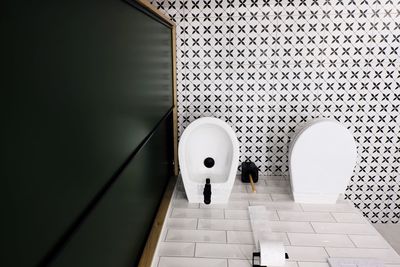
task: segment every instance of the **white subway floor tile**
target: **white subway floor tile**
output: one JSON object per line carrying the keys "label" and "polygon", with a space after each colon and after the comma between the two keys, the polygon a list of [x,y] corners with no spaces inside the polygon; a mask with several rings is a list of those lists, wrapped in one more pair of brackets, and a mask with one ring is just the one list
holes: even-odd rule
{"label": "white subway floor tile", "polygon": [[252,260],[244,260],[232,259],[228,259],[228,266],[231,267],[252,267]]}
{"label": "white subway floor tile", "polygon": [[361,214],[357,213],[351,213],[335,212],[331,212],[332,216],[334,217],[337,222],[344,223],[365,223],[366,221],[367,220],[363,218]]}
{"label": "white subway floor tile", "polygon": [[250,244],[254,245],[255,243],[253,237],[253,232],[249,231],[227,231],[227,241],[228,243],[237,244]]}
{"label": "white subway floor tile", "polygon": [[173,208],[171,215],[171,217],[176,218],[224,218],[224,214],[223,209],[195,209],[177,208]]}
{"label": "white subway floor tile", "polygon": [[264,194],[258,194],[240,193],[232,193],[230,196],[230,201],[241,200],[255,200],[268,201],[272,201],[271,195],[266,193]]}
{"label": "white subway floor tile", "polygon": [[241,259],[251,259],[252,255],[254,251],[254,245],[231,244],[214,244],[198,243],[196,245],[195,256],[197,257],[218,258]]}
{"label": "white subway floor tile", "polygon": [[195,218],[168,218],[166,221],[166,225],[168,229],[196,229],[197,227],[197,219]]}
{"label": "white subway floor tile", "polygon": [[189,203],[187,199],[180,198],[172,201],[172,207],[179,208],[199,208],[199,203]]}
{"label": "white subway floor tile", "polygon": [[293,198],[291,194],[285,194],[281,193],[279,194],[275,193],[271,193],[270,195],[273,201],[289,201],[293,202]]}
{"label": "white subway floor tile", "polygon": [[330,263],[314,262],[308,262],[300,261],[302,262],[298,262],[298,266],[301,267],[330,267],[329,264]]}
{"label": "white subway floor tile", "polygon": [[327,251],[330,257],[361,258],[376,258],[382,260],[386,263],[400,263],[400,256],[392,249],[385,249],[351,248],[326,248]]}
{"label": "white subway floor tile", "polygon": [[[248,209],[246,210],[225,210],[225,218],[228,219],[242,219],[249,220],[249,213]],[[278,216],[276,212],[276,211],[267,210],[264,214],[264,219],[269,220],[279,220]]]}
{"label": "white subway floor tile", "polygon": [[275,187],[291,188],[290,181],[286,180],[273,180],[269,179],[264,181],[266,186]]}
{"label": "white subway floor tile", "polygon": [[311,221],[318,222],[335,222],[334,218],[333,218],[329,212],[303,212],[283,211],[278,211],[278,215],[280,220],[285,221],[302,221],[313,222]]}
{"label": "white subway floor tile", "polygon": [[353,243],[346,235],[334,234],[314,234],[292,233],[288,233],[288,237],[291,245],[294,246],[309,246],[332,247],[354,247]]}
{"label": "white subway floor tile", "polygon": [[327,233],[348,234],[367,234],[371,235],[377,234],[375,230],[371,225],[367,224],[344,223],[327,223],[315,222],[311,222],[312,225],[315,230],[316,233]]}
{"label": "white subway floor tile", "polygon": [[195,243],[185,243],[165,242],[161,242],[159,245],[159,256],[194,256]]}
{"label": "white subway floor tile", "polygon": [[304,233],[314,233],[314,231],[309,222],[296,222],[276,221],[270,221],[268,224],[273,232],[283,232]]}
{"label": "white subway floor tile", "polygon": [[[227,237],[228,243],[239,244],[251,244],[255,245],[254,239],[253,236],[253,232],[245,231],[227,231]],[[284,245],[290,245],[290,243],[287,237],[286,233],[270,232],[272,233],[268,233],[268,239],[271,240],[282,241]]]}
{"label": "white subway floor tile", "polygon": [[261,205],[265,206],[267,210],[285,210],[298,211],[302,211],[300,204],[292,202],[277,201],[269,202],[254,201],[250,201],[250,206],[256,206]]}
{"label": "white subway floor tile", "polygon": [[246,186],[245,184],[235,184],[232,189],[231,193],[247,193]]}
{"label": "white subway floor tile", "polygon": [[227,267],[227,260],[223,259],[219,259],[199,258],[193,258],[173,257],[160,257],[160,260],[158,264],[158,267]]}
{"label": "white subway floor tile", "polygon": [[363,248],[390,248],[390,246],[387,241],[382,238],[381,236],[375,235],[370,236],[368,235],[349,235],[350,239],[353,241],[356,246],[356,247]]}
{"label": "white subway floor tile", "polygon": [[225,243],[226,241],[226,233],[225,231],[221,231],[199,230],[187,230],[173,229],[169,229],[166,237],[166,241],[170,241],[191,242],[208,242]]}
{"label": "white subway floor tile", "polygon": [[225,219],[239,219],[248,220],[250,219],[248,210],[231,210],[225,209],[224,214],[225,212]]}
{"label": "white subway floor tile", "polygon": [[220,219],[199,219],[198,228],[199,229],[221,230],[227,230],[246,231],[250,231],[251,229],[251,225],[249,220],[242,220]]}
{"label": "white subway floor tile", "polygon": [[[250,260],[243,260],[233,259],[229,259],[228,261],[229,267],[252,267],[252,261]],[[287,261],[285,265],[282,267],[298,267],[297,263],[295,262],[289,262]],[[272,265],[271,267],[273,267]]]}
{"label": "white subway floor tile", "polygon": [[324,248],[320,247],[312,247],[292,246],[285,246],[286,252],[288,253],[290,261],[325,261],[329,257],[328,256]]}
{"label": "white subway floor tile", "polygon": [[240,200],[232,200],[228,202],[230,203],[224,204],[207,204],[209,205],[202,203],[200,204],[200,208],[207,209],[223,209],[242,210],[247,210],[247,208],[249,205],[249,204],[248,200],[242,199]]}
{"label": "white subway floor tile", "polygon": [[[291,192],[290,187],[269,186],[264,186],[259,184],[255,184],[256,192],[253,192],[256,194],[275,193],[286,193],[286,194]],[[246,188],[248,193],[253,193],[252,190],[252,189],[251,185],[247,185]]]}
{"label": "white subway floor tile", "polygon": [[304,211],[312,211],[331,212],[346,212],[357,213],[358,211],[348,203],[342,203],[340,204],[301,204],[301,208],[302,207]]}

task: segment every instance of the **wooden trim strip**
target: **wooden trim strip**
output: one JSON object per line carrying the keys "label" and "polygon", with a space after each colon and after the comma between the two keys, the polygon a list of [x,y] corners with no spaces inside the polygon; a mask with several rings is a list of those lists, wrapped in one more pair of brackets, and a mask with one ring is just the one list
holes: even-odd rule
{"label": "wooden trim strip", "polygon": [[150,267],[157,247],[158,242],[161,232],[171,200],[177,179],[176,177],[171,177],[168,184],[159,207],[156,217],[154,221],[149,235],[144,249],[142,253],[140,261],[137,267]]}
{"label": "wooden trim strip", "polygon": [[149,11],[156,15],[165,22],[171,26],[176,26],[174,22],[167,16],[150,3],[148,0],[137,0],[137,4],[138,3]]}

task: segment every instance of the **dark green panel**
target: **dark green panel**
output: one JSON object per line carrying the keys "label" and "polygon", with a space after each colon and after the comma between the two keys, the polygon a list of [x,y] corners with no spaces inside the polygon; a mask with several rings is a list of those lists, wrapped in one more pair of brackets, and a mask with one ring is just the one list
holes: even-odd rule
{"label": "dark green panel", "polygon": [[164,121],[151,138],[143,147],[125,169],[121,175],[74,235],[50,265],[55,267],[86,266],[106,267],[127,266],[136,266],[144,246],[165,187],[172,171],[170,147],[171,143],[170,128],[171,122],[170,118]]}
{"label": "dark green panel", "polygon": [[1,178],[0,194],[2,202],[0,266],[32,266],[40,260],[77,217],[172,105],[171,86],[171,30],[127,4],[119,0],[55,1],[45,0],[41,1],[3,1],[0,8],[0,30],[1,34],[0,51],[1,124],[0,145],[2,153],[0,170]]}

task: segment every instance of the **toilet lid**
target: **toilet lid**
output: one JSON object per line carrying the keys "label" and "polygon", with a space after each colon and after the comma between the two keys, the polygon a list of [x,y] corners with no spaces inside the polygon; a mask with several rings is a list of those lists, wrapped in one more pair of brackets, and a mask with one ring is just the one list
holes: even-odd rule
{"label": "toilet lid", "polygon": [[344,126],[335,121],[326,119],[316,121],[307,125],[295,138],[291,147],[290,156],[290,169],[292,186],[293,192],[304,193],[340,193],[344,191],[352,175],[355,164],[357,154],[356,149],[356,144],[352,135]]}

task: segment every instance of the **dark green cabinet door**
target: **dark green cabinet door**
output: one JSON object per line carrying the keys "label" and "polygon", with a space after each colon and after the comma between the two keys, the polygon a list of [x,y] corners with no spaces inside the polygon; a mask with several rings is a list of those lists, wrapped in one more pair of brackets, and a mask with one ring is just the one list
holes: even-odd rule
{"label": "dark green cabinet door", "polygon": [[83,266],[88,267],[94,266],[99,267],[136,266],[145,243],[166,184],[172,169],[170,148],[171,142],[170,120],[166,120],[160,126],[155,133],[129,164],[115,183],[106,194],[66,245],[59,253],[50,266],[59,267]]}
{"label": "dark green cabinet door", "polygon": [[0,177],[1,181],[0,192],[1,199],[0,266],[33,266],[42,259],[103,186],[113,175],[172,105],[171,54],[171,30],[153,19],[120,0],[6,1],[0,4],[0,85],[1,91],[0,102],[1,125],[0,138],[1,156]]}

